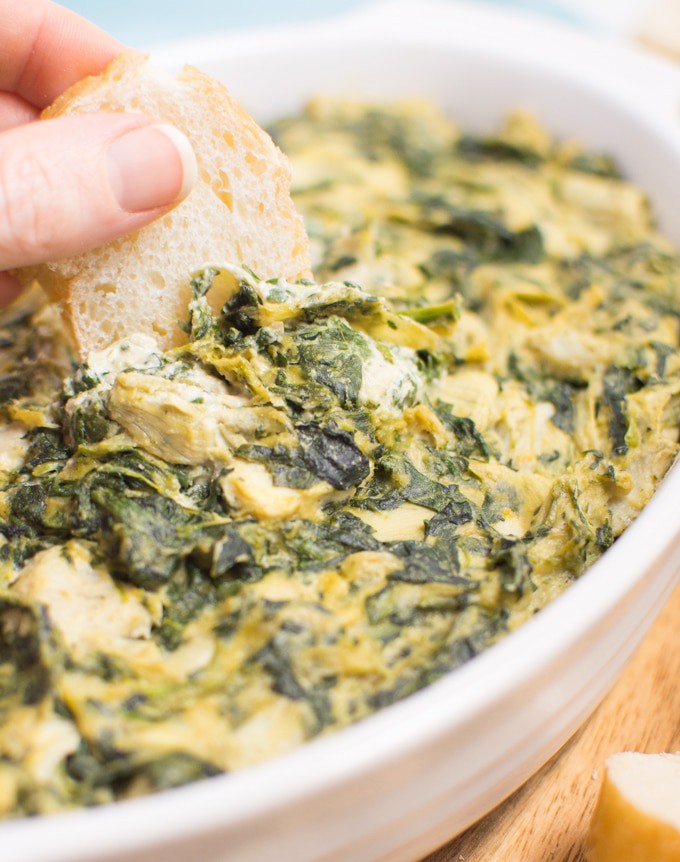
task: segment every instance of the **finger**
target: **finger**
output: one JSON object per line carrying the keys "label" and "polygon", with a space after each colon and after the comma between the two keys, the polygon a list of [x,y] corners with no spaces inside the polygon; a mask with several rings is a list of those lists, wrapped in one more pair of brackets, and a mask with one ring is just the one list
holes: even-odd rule
{"label": "finger", "polygon": [[10,276],[6,273],[0,273],[0,308],[5,306],[18,296],[21,291],[21,287],[18,281]]}
{"label": "finger", "polygon": [[15,128],[0,135],[0,270],[56,259],[84,251],[136,230],[169,209],[189,192],[197,177],[196,160],[188,140],[174,127],[156,124],[144,116],[125,114],[93,114],[63,117]]}
{"label": "finger", "polygon": [[46,0],[0,0],[0,44],[2,48],[2,58],[0,62],[0,90],[16,92],[29,102],[39,107],[45,107],[73,83],[88,75],[99,73],[122,48],[121,44],[94,25],[72,12]]}
{"label": "finger", "polygon": [[16,94],[0,92],[0,132],[4,131],[34,120],[38,118],[39,112],[35,107]]}

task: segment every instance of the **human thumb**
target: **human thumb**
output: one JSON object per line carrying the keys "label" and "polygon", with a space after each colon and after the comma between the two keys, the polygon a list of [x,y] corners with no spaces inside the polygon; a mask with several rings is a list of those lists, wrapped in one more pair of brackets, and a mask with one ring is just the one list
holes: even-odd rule
{"label": "human thumb", "polygon": [[197,179],[196,159],[187,138],[177,129],[140,115],[102,113],[86,115],[74,115],[30,123],[0,134],[0,271],[66,257],[103,244],[135,230],[161,215],[186,196]]}

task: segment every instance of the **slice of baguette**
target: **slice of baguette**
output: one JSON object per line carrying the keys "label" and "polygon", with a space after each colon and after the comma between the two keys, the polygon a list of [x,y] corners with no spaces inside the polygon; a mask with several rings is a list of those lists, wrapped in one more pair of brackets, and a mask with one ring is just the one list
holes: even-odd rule
{"label": "slice of baguette", "polygon": [[144,113],[175,125],[189,137],[198,159],[199,181],[186,200],[162,218],[127,237],[69,259],[20,270],[15,274],[25,283],[37,278],[53,300],[61,303],[82,356],[136,331],[154,335],[164,349],[182,342],[183,334],[177,323],[186,320],[190,275],[209,262],[228,262],[247,266],[263,277],[281,277],[291,280],[310,275],[308,242],[302,222],[290,198],[290,170],[288,161],[266,133],[244,111],[219,82],[188,66],[176,78],[152,66],[146,55],[125,50],[100,74],[75,84],[44,111],[43,118],[100,111],[126,111]]}
{"label": "slice of baguette", "polygon": [[680,862],[680,754],[646,754],[631,752],[625,752],[609,756],[606,763],[606,772],[589,831],[589,862]]}

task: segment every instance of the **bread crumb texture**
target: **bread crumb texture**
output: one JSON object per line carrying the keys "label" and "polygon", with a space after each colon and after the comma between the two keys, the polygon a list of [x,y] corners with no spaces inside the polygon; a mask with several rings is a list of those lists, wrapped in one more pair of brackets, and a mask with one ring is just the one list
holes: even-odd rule
{"label": "bread crumb texture", "polygon": [[185,320],[190,299],[190,276],[205,264],[216,261],[247,266],[264,278],[277,277],[293,280],[310,275],[308,243],[304,227],[290,197],[290,168],[285,156],[220,83],[192,67],[186,67],[176,78],[153,67],[146,55],[125,50],[98,76],[90,77],[73,86],[44,111],[43,118],[103,111],[143,113],[173,124],[189,137],[197,157],[200,178],[188,198],[166,215],[133,234],[86,253],[46,265],[19,270],[18,276],[26,283],[36,278],[55,301],[61,302],[82,355],[136,331],[155,336],[164,350],[185,340],[178,323]]}
{"label": "bread crumb texture", "polygon": [[680,754],[646,754],[625,752],[611,756],[606,763],[606,772],[591,824],[589,839],[589,862],[680,862]]}

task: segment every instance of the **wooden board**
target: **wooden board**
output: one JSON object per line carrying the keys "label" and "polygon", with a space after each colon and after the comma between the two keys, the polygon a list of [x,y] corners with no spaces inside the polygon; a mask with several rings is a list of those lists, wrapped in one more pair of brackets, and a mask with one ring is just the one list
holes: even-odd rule
{"label": "wooden board", "polygon": [[680,749],[680,584],[612,691],[587,723],[557,755],[510,798],[482,820],[449,844],[427,857],[426,862],[586,862],[585,837],[599,787],[602,764],[609,754],[626,750],[647,752],[676,751]]}

